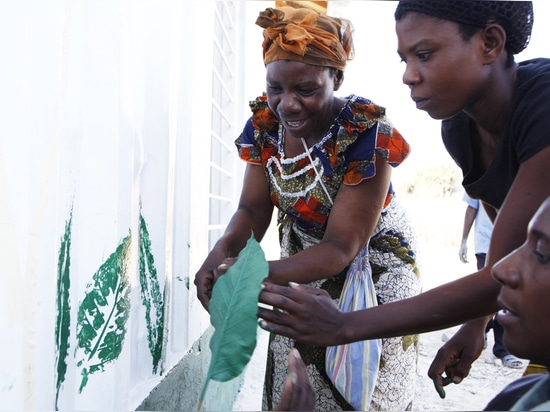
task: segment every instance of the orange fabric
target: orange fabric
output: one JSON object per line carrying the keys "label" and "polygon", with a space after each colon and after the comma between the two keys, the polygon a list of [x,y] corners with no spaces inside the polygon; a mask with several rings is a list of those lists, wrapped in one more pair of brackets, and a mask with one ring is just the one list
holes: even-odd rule
{"label": "orange fabric", "polygon": [[382,133],[378,133],[378,146],[388,148],[388,162],[401,163],[405,157],[409,154],[410,150],[410,146],[407,141],[405,141],[401,134],[395,129],[392,130],[392,137]]}
{"label": "orange fabric", "polygon": [[331,67],[344,70],[347,62],[353,57],[353,27],[348,20],[321,15],[316,11],[308,9],[295,9],[288,6],[278,9],[269,8],[259,14],[256,24],[264,29],[263,55],[265,64],[279,60],[291,60],[313,65]]}

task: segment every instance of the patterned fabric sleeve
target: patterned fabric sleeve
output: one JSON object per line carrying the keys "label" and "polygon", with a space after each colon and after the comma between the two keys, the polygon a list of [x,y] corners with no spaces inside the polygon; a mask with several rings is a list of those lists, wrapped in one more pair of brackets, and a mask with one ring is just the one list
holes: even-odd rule
{"label": "patterned fabric sleeve", "polygon": [[276,135],[278,120],[269,108],[267,102],[267,98],[265,93],[249,103],[253,115],[246,123],[242,134],[236,139],[235,143],[238,149],[240,158],[247,162],[257,164],[262,164],[262,150],[266,143],[266,139],[268,135],[267,131],[271,131],[275,137]]}
{"label": "patterned fabric sleeve", "polygon": [[246,162],[260,165],[262,164],[261,153],[261,148],[256,140],[255,135],[256,134],[252,123],[252,119],[249,119],[246,123],[243,131],[241,135],[236,139],[235,144],[238,150],[240,158]]}
{"label": "patterned fabric sleeve", "polygon": [[349,110],[342,113],[340,122],[349,135],[357,134],[354,142],[340,143],[341,148],[347,161],[347,169],[344,176],[344,184],[351,185],[358,185],[362,180],[370,178],[375,175],[375,152],[382,156],[391,166],[396,167],[407,157],[410,151],[410,146],[393,126],[385,114],[385,109],[366,99],[358,98],[350,100]]}

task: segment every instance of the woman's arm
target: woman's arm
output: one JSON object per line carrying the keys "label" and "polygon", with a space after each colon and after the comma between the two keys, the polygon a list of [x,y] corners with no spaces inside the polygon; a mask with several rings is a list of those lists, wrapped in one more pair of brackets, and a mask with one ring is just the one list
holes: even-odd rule
{"label": "woman's arm", "polygon": [[550,196],[550,147],[547,147],[522,165],[496,220],[487,261],[487,267],[473,274],[430,290],[417,296],[366,310],[345,314],[339,312],[328,295],[320,291],[308,290],[307,286],[281,287],[266,284],[260,296],[260,302],[280,308],[287,312],[273,311],[260,306],[258,316],[263,319],[262,326],[267,329],[306,343],[330,346],[361,340],[387,337],[426,332],[453,326],[467,321],[492,314],[496,311],[496,296],[500,288],[491,275],[491,266],[519,246],[525,237],[529,220],[545,198]]}
{"label": "woman's arm", "polygon": [[228,258],[235,257],[244,247],[252,232],[258,241],[262,239],[271,221],[273,210],[273,205],[270,199],[266,178],[262,166],[248,163],[246,167],[241,195],[238,207],[231,219],[223,235],[217,242],[196,274],[194,283],[197,287],[197,295],[203,306],[208,310],[213,285],[219,276],[218,266]]}
{"label": "woman's arm", "polygon": [[[474,318],[496,311],[496,297],[499,286],[491,277],[488,271],[482,271],[423,293],[414,297],[378,306],[367,310],[345,313],[339,311],[328,294],[323,291],[303,285],[293,284],[289,287],[266,284],[260,296],[260,302],[283,310],[283,312],[262,307],[258,308],[258,317],[262,319],[261,326],[265,329],[310,344],[321,346],[331,346],[363,340],[398,336],[426,332],[453,326]],[[471,297],[482,299],[482,303],[476,306]]]}
{"label": "woman's arm", "polygon": [[[528,223],[540,205],[550,194],[550,170],[548,166],[550,159],[550,146],[549,146],[522,164],[505,200],[494,221],[494,227],[486,263],[486,267],[490,269],[494,264],[520,246],[524,242],[527,232]],[[440,350],[429,368],[428,375],[439,385],[443,385],[443,374],[455,382],[463,379],[468,375],[471,365],[479,356],[483,349],[485,328],[488,318],[467,322]],[[471,303],[475,305],[477,297],[472,296]]]}
{"label": "woman's arm", "polygon": [[[268,282],[286,284],[291,281],[305,283],[315,280],[328,278],[341,272],[353,259],[366,244],[378,221],[388,189],[391,176],[391,166],[379,155],[376,161],[376,175],[355,186],[342,186],[339,190],[332,209],[325,234],[320,243],[286,259],[270,261]],[[233,260],[226,259],[237,256],[254,230],[256,240],[261,240],[271,220],[273,209],[263,168],[249,163],[246,170],[242,193],[238,208],[231,220],[224,234],[218,241],[195,276],[198,297],[204,307],[208,308],[212,288],[217,279],[223,272],[218,271],[218,266],[222,263],[232,264]]]}
{"label": "woman's arm", "polygon": [[285,259],[269,262],[270,268],[268,281],[285,286],[288,282],[305,283],[320,279],[325,279],[340,273],[355,257],[367,243],[378,222],[389,187],[391,176],[391,167],[382,156],[377,156],[375,163],[376,169],[376,175],[363,181],[355,186],[342,185],[335,199],[329,218],[326,231],[320,243]]}

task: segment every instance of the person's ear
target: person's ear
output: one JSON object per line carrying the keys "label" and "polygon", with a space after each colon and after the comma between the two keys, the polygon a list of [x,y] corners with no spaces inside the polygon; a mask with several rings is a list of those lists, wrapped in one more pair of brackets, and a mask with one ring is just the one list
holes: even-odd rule
{"label": "person's ear", "polygon": [[344,72],[341,70],[337,70],[334,76],[334,89],[332,90],[336,91],[340,88],[343,82],[344,78]]}
{"label": "person's ear", "polygon": [[492,63],[498,59],[503,53],[506,54],[507,52],[505,48],[506,42],[506,33],[502,26],[498,24],[494,23],[486,26],[483,30],[482,36],[483,36],[484,53],[483,54],[485,61],[488,64]]}

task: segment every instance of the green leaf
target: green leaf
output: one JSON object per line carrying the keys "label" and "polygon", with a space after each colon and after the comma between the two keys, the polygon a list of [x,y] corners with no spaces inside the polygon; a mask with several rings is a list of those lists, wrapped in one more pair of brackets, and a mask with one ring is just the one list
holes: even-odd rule
{"label": "green leaf", "polygon": [[103,370],[104,365],[117,359],[121,352],[126,332],[126,324],[130,313],[129,288],[129,281],[127,273],[127,267],[131,242],[131,238],[129,234],[119,245],[93,276],[93,281],[87,285],[86,294],[79,307],[77,321],[77,333],[78,347],[83,350],[85,356],[76,363],[81,369],[82,380],[78,391],[81,392],[87,384],[90,375]]}
{"label": "green leaf", "polygon": [[143,217],[140,214],[139,247],[139,268],[142,302],[145,308],[146,321],[148,332],[148,343],[153,362],[153,373],[157,373],[162,356],[164,327],[164,300],[161,292],[153,255],[151,251],[151,244],[146,223]]}
{"label": "green leaf", "polygon": [[269,267],[262,249],[252,235],[245,248],[241,251],[235,264],[229,268],[225,275],[221,276],[214,285],[210,306],[211,322],[215,329],[209,345],[213,354],[201,396],[199,405],[202,404],[208,383],[211,379],[220,382],[225,382],[240,375],[249,361],[256,346],[257,332],[257,310],[262,281],[268,276]]}
{"label": "green leaf", "polygon": [[72,209],[70,215],[65,227],[65,232],[61,242],[58,259],[57,290],[56,307],[57,311],[55,335],[56,341],[56,385],[55,408],[58,411],[58,403],[61,386],[65,379],[67,368],[66,358],[67,358],[70,345],[70,302],[69,298],[70,282],[70,253],[71,239],[72,217]]}

